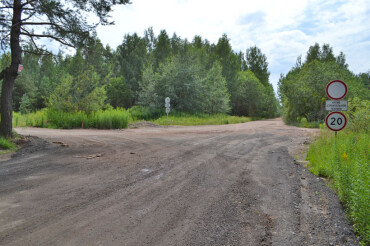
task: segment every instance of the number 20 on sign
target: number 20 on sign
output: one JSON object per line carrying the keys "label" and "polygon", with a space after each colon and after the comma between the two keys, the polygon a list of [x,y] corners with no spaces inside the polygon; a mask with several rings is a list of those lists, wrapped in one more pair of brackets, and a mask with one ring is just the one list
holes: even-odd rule
{"label": "number 20 on sign", "polygon": [[342,130],[346,126],[347,122],[347,120],[344,114],[340,112],[333,112],[329,114],[328,115],[326,118],[326,124],[329,129],[336,132]]}

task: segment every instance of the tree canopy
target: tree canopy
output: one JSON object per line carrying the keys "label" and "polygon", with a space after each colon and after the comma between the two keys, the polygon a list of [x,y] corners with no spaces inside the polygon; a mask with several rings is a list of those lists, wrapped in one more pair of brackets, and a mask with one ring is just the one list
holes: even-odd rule
{"label": "tree canopy", "polygon": [[347,98],[358,97],[362,99],[369,99],[368,87],[366,90],[366,74],[362,74],[358,76],[349,71],[345,59],[345,55],[341,52],[336,58],[333,53],[333,49],[327,43],[321,46],[317,43],[309,48],[306,56],[306,60],[302,65],[300,56],[298,57],[296,65],[289,71],[287,75],[281,75],[279,82],[279,93],[280,99],[283,105],[283,114],[286,121],[291,122],[300,122],[303,117],[309,121],[314,121],[323,122],[326,114],[325,106],[326,96],[325,87],[330,81],[338,79],[345,81],[348,87],[348,91]]}
{"label": "tree canopy", "polygon": [[[39,56],[29,52],[22,55],[24,71],[15,82],[13,107],[15,111],[28,112],[33,111],[46,107],[64,112],[77,111],[90,112],[94,110],[110,107],[118,107],[129,108],[135,105],[139,105],[157,110],[163,107],[164,97],[171,96],[171,109],[184,112],[198,113],[229,113],[246,116],[267,117],[273,117],[277,115],[277,101],[267,76],[263,84],[255,73],[248,68],[245,54],[241,52],[234,52],[227,36],[223,35],[215,45],[200,36],[195,36],[191,42],[178,36],[174,33],[171,37],[163,29],[156,37],[152,28],[148,28],[142,37],[135,33],[125,35],[121,44],[114,50],[108,46],[104,46],[94,33],[90,37],[89,42],[77,49],[74,55],[64,55],[60,53],[54,56],[50,56],[46,54]],[[266,59],[260,48],[254,47],[258,52],[253,59]],[[29,41],[27,50],[37,50],[33,43]],[[268,75],[267,61],[261,69]],[[5,65],[6,58],[0,60]]]}

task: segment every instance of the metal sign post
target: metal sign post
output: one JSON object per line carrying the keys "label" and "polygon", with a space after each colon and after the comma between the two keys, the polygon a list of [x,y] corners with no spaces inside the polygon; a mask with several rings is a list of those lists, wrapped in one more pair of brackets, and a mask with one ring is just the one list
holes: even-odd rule
{"label": "metal sign post", "polygon": [[165,99],[165,105],[167,117],[167,129],[168,127],[168,115],[170,112],[170,99],[171,98],[167,97]]}

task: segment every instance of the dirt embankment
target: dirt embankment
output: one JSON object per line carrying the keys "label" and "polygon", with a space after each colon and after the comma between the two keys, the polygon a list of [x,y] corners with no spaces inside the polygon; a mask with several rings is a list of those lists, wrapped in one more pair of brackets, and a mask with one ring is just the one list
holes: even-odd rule
{"label": "dirt embankment", "polygon": [[[163,128],[151,127],[123,130],[59,130],[26,128],[17,130],[20,134],[40,137],[36,143],[22,150],[12,159],[0,163],[0,245],[254,245],[359,245],[335,194],[325,186],[323,180],[314,176],[292,158],[296,156],[307,147],[307,140],[317,131],[285,126],[281,119],[223,126],[177,127]],[[69,145],[63,147],[60,143]]]}

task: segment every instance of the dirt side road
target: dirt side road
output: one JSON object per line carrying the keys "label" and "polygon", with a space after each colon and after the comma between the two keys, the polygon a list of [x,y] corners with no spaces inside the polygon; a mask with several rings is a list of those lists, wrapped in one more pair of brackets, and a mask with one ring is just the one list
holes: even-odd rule
{"label": "dirt side road", "polygon": [[[281,119],[233,125],[192,127],[156,127],[122,130],[60,130],[25,128],[16,130],[21,134],[41,137],[33,140],[34,144],[20,151],[15,158],[0,163],[0,245],[193,245],[295,245],[359,245],[345,218],[341,205],[335,195],[327,188],[322,180],[312,175],[291,157],[308,146],[304,143],[316,131],[285,126]],[[62,142],[70,145],[66,147],[51,142]]]}

